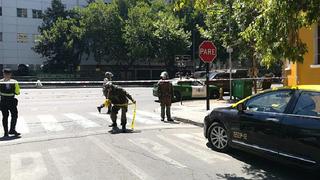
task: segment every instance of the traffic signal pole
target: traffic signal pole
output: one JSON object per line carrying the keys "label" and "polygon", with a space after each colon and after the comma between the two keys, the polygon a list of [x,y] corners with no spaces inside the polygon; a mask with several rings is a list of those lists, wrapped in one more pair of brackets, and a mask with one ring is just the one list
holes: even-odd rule
{"label": "traffic signal pole", "polygon": [[209,89],[209,64],[211,63],[206,63],[206,98],[207,110],[210,110],[210,96],[209,92],[210,94]]}

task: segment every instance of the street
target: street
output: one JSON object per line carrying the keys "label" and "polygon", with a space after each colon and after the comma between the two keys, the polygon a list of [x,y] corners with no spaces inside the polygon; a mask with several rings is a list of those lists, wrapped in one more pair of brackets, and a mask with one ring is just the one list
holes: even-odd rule
{"label": "street", "polygon": [[[112,133],[108,126],[111,122],[110,117],[106,113],[106,108],[100,115],[97,111],[96,107],[105,101],[100,88],[56,89],[23,89],[19,98],[19,116],[17,130],[22,133],[22,137],[17,139],[13,138],[9,140],[0,139],[0,180],[31,180],[42,179],[49,180],[62,179],[66,180],[111,179],[312,179],[317,177],[301,169],[291,167],[235,150],[227,154],[215,152],[208,147],[207,141],[203,136],[203,131],[201,127],[179,122],[169,123],[161,121],[158,113],[159,104],[155,102],[156,98],[152,96],[152,88],[125,88],[137,102],[137,112],[135,129],[126,133]],[[133,106],[130,106],[127,114],[128,120],[127,128],[129,129],[133,115]],[[118,125],[120,129],[120,120],[118,116]],[[1,126],[0,135],[3,131]]]}

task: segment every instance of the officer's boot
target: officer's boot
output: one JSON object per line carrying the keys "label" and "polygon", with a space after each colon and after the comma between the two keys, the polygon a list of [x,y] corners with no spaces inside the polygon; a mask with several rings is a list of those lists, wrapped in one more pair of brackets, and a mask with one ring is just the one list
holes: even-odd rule
{"label": "officer's boot", "polygon": [[12,117],[10,129],[9,134],[12,135],[19,136],[22,135],[15,130],[15,129],[17,121],[17,117]]}
{"label": "officer's boot", "polygon": [[103,105],[101,105],[97,107],[98,112],[101,113],[101,109],[105,106]]}
{"label": "officer's boot", "polygon": [[171,107],[170,106],[166,106],[166,112],[167,120],[172,122],[173,120],[171,117]]}
{"label": "officer's boot", "polygon": [[111,112],[110,118],[111,116],[112,124],[108,126],[110,127],[117,127],[117,123],[116,122],[117,118],[117,114],[113,112]]}

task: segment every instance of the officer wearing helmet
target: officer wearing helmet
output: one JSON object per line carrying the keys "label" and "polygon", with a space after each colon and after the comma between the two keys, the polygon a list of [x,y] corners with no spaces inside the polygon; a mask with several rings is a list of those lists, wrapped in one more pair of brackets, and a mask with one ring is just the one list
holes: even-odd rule
{"label": "officer wearing helmet", "polygon": [[127,122],[126,113],[128,109],[128,100],[130,100],[134,103],[136,103],[136,102],[129,93],[128,93],[122,88],[114,85],[110,82],[109,82],[105,84],[103,88],[103,92],[107,100],[108,99],[112,105],[112,107],[110,115],[112,122],[112,123],[111,127],[116,128],[117,126],[117,115],[120,109],[121,109],[121,119],[122,131],[125,132],[126,132],[126,126]]}
{"label": "officer wearing helmet", "polygon": [[[20,136],[20,133],[17,132],[15,128],[16,128],[17,121],[18,117],[18,111],[17,109],[18,101],[15,97],[15,95],[20,95],[20,87],[17,81],[13,79],[11,79],[12,75],[12,73],[11,69],[4,69],[3,72],[3,76],[4,78],[0,80],[0,83],[1,109],[3,117],[2,121],[4,130],[4,136],[5,138],[9,137],[9,133],[11,135]],[[11,120],[10,129],[8,132],[8,121],[9,111],[11,114]]]}
{"label": "officer wearing helmet", "polygon": [[173,87],[171,82],[167,80],[169,79],[169,77],[168,73],[165,71],[161,73],[159,82],[158,83],[158,95],[160,103],[161,109],[161,121],[164,121],[165,117],[165,113],[167,117],[168,122],[169,121],[173,121],[173,119],[171,117],[171,107],[173,95]]}
{"label": "officer wearing helmet", "polygon": [[[106,85],[107,83],[112,81],[113,74],[111,72],[107,71],[105,74],[105,79],[104,77],[103,85]],[[97,107],[99,113],[101,113],[101,109],[106,106],[104,105],[106,104],[101,104],[101,105]],[[107,114],[110,114],[111,112],[111,105],[109,105],[108,108]]]}

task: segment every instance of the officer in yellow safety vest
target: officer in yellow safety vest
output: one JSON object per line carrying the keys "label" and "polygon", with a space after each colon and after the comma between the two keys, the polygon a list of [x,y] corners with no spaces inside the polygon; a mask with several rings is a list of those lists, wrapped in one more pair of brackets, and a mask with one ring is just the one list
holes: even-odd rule
{"label": "officer in yellow safety vest", "polygon": [[[0,104],[3,117],[2,121],[4,130],[4,137],[9,137],[9,133],[11,135],[20,136],[20,132],[19,134],[15,129],[17,123],[18,113],[17,107],[18,103],[18,101],[15,97],[15,95],[19,95],[20,93],[20,87],[17,81],[13,79],[11,79],[12,75],[12,73],[11,69],[4,69],[3,72],[3,79],[0,80],[0,93],[1,99]],[[8,123],[9,111],[11,114],[11,122],[10,131],[8,131]]]}

